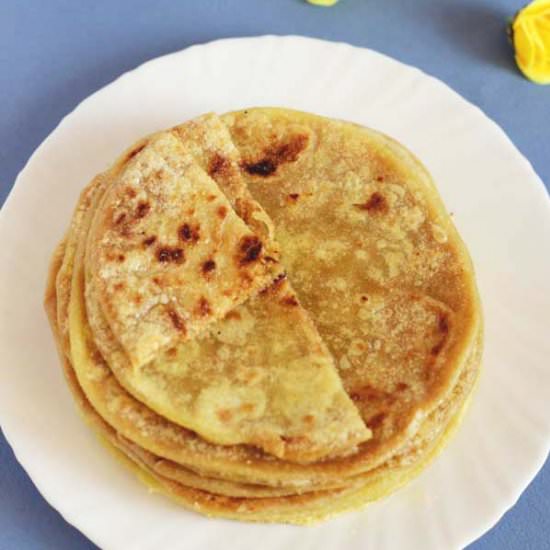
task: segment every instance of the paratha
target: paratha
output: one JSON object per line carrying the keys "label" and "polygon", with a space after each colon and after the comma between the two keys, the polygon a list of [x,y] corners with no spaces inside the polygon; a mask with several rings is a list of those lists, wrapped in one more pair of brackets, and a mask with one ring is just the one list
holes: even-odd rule
{"label": "paratha", "polygon": [[[415,437],[415,445],[402,459],[394,459],[390,465],[391,471],[387,472],[388,467],[384,467],[357,478],[352,484],[330,492],[324,490],[299,498],[300,492],[288,493],[288,489],[276,489],[212,480],[182,470],[179,465],[170,464],[124,439],[94,411],[84,395],[60,344],[60,354],[64,356],[65,374],[83,417],[114,450],[119,449],[118,458],[131,468],[152,489],[166,494],[188,508],[213,516],[219,516],[252,521],[282,521],[301,524],[308,524],[366,504],[383,496],[413,478],[440,452],[444,443],[455,429],[463,413],[477,369],[467,369],[472,373],[467,384],[459,384],[455,393],[461,394],[452,413],[447,415],[447,424],[437,439]],[[56,330],[56,302],[55,273],[61,263],[65,246],[61,246],[55,254],[46,299],[46,306],[55,334]],[[470,364],[476,365],[479,359],[479,348]],[[246,498],[225,498],[233,496]]]}
{"label": "paratha", "polygon": [[[66,370],[78,402],[99,422],[104,436],[131,459],[161,491],[206,514],[260,521],[310,522],[382,495],[419,473],[456,423],[479,370],[482,335],[481,312],[471,262],[426,170],[405,148],[380,133],[353,124],[282,109],[261,108],[221,116],[207,115],[140,141],[85,191],[73,219],[57,278],[55,331],[64,345]],[[233,244],[250,233],[261,242],[261,254],[249,284],[227,308],[214,297],[216,313],[206,319],[193,317],[188,308],[205,289],[203,280],[170,275],[165,282],[173,296],[181,296],[177,314],[186,320],[184,335],[171,332],[166,340],[151,346],[141,331],[164,331],[167,321],[151,317],[151,327],[117,325],[120,309],[97,277],[103,267],[122,264],[136,252],[140,259],[117,273],[110,288],[133,277],[132,265],[149,253],[139,235],[167,227],[172,233],[182,209],[196,207],[206,213],[199,224],[215,223],[207,202],[192,198],[171,217],[156,205],[159,183],[135,174],[160,161],[174,165],[176,197],[184,191],[177,181],[186,177],[186,189],[215,189],[216,200],[231,214]],[[253,389],[259,372],[259,385],[268,402],[257,419],[249,405],[259,406]],[[128,223],[139,210],[141,186],[148,190],[146,215]],[[112,235],[115,220],[124,213],[123,246]],[[135,184],[135,202],[125,199],[126,186]],[[97,246],[108,233],[108,246],[102,258]],[[152,264],[145,264],[144,280],[153,280]],[[300,361],[288,369],[293,352]],[[125,261],[115,259],[120,246]],[[140,225],[151,214],[146,231]],[[236,248],[223,246],[222,256]],[[259,431],[250,424],[258,419]]]}

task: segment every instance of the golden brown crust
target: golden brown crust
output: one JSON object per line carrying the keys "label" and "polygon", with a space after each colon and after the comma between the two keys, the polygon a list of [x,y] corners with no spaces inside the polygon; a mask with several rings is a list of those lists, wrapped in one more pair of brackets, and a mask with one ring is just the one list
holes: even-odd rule
{"label": "golden brown crust", "polygon": [[[193,508],[197,502],[204,513],[255,520],[292,521],[325,517],[343,503],[370,500],[363,486],[420,468],[469,394],[479,367],[481,318],[470,260],[425,170],[412,155],[386,136],[348,124],[285,110],[261,109],[223,116],[208,115],[142,142],[132,149],[101,179],[76,211],[57,279],[56,305],[60,337],[70,329],[70,338],[65,337],[68,368],[80,394],[105,428],[117,431],[115,443],[166,491]],[[208,296],[198,293],[191,312],[198,323],[213,317],[191,340],[186,336],[155,355],[153,362],[132,364],[111,323],[108,306],[98,298],[96,229],[87,242],[88,228],[97,207],[96,225],[101,216],[126,224],[131,213],[140,224],[154,213],[151,203],[126,190],[129,205],[124,212],[105,214],[114,203],[111,194],[127,164],[137,163],[160,135],[185,145],[175,147],[197,171],[191,179],[205,179],[217,189],[221,204],[204,206],[213,225],[237,214],[252,231],[235,242],[233,257],[238,269],[263,257],[265,267],[272,263],[275,281],[217,319]],[[347,444],[334,446],[334,430],[318,431],[329,439],[304,437],[319,419],[319,410],[335,418],[330,404],[316,397],[330,394],[323,384],[309,393],[317,402],[307,403],[311,374],[302,379],[277,368],[277,359],[290,357],[280,346],[307,341],[310,367],[317,352],[327,376],[333,356],[347,394],[334,410],[358,411],[374,436],[354,449],[363,436],[358,428]],[[183,395],[199,397],[207,379],[229,382],[229,393],[214,385],[225,401],[215,404],[208,393],[190,402],[198,420],[223,429],[214,441],[233,433],[267,451],[229,441],[229,446],[209,443],[206,428],[201,437],[179,425],[174,411],[186,403]],[[286,428],[287,434],[271,438],[265,430],[251,434],[249,421],[260,401],[257,387],[270,404],[295,392],[298,409],[290,398],[288,421],[269,422]],[[204,228],[191,219],[176,227],[177,240],[191,249],[201,244]],[[197,261],[197,278],[205,287],[225,268],[216,256]],[[155,259],[178,270],[185,262],[173,242],[161,248]],[[157,233],[138,242],[131,227],[121,236],[148,253],[160,245]],[[264,362],[278,375],[258,386],[257,371],[240,368],[248,363]],[[188,328],[182,311],[171,307],[164,319],[174,332]],[[354,426],[353,413],[341,425]],[[125,275],[113,285],[127,284]],[[52,294],[46,304],[52,314]],[[295,373],[308,372],[301,364]],[[288,409],[279,402],[276,411]],[[339,387],[338,378],[329,387]],[[289,332],[288,325],[301,329]]]}

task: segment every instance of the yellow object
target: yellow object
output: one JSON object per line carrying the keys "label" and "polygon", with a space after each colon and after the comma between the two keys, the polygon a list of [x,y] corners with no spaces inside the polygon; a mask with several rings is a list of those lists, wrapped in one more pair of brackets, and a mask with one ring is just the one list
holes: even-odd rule
{"label": "yellow object", "polygon": [[512,36],[515,53],[515,57],[518,67],[527,78],[539,84],[550,84],[550,0],[534,0],[517,13],[512,23]]}
{"label": "yellow object", "polygon": [[314,5],[321,6],[329,7],[334,5],[339,1],[337,0],[307,0],[308,2],[309,3]]}

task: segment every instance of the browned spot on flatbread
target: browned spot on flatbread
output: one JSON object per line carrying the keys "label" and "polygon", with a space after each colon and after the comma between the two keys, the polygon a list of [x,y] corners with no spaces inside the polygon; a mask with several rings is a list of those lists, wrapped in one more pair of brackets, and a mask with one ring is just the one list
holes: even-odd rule
{"label": "browned spot on flatbread", "polygon": [[130,225],[127,214],[126,212],[120,212],[114,220],[113,225],[115,229],[118,233],[124,237],[128,237],[130,234]]}
{"label": "browned spot on flatbread", "polygon": [[145,238],[142,242],[143,246],[146,247],[150,246],[155,243],[155,242],[157,238],[156,236],[152,236]]}
{"label": "browned spot on flatbread", "polygon": [[137,155],[147,146],[147,142],[143,142],[135,147],[130,151],[127,154],[125,160],[124,158],[124,163],[127,163],[133,158]]}
{"label": "browned spot on flatbread", "polygon": [[88,344],[89,348],[93,349],[91,357],[94,364],[98,365],[99,366],[105,366],[107,365],[103,357],[99,351],[100,350],[94,349],[95,344],[88,340]]}
{"label": "browned spot on flatbread", "polygon": [[184,333],[185,334],[186,333],[185,322],[173,308],[167,308],[167,312],[170,319],[175,329]]}
{"label": "browned spot on flatbread", "polygon": [[262,251],[263,245],[261,241],[258,237],[254,235],[250,235],[242,238],[239,244],[238,255],[238,262],[242,265],[246,265],[255,261],[260,257]]}
{"label": "browned spot on flatbread", "polygon": [[359,388],[355,389],[350,395],[351,399],[355,401],[370,402],[378,402],[393,403],[395,400],[395,396],[391,393],[377,388],[369,384],[367,384]]}
{"label": "browned spot on flatbread", "polygon": [[135,198],[137,194],[136,190],[135,189],[131,187],[127,187],[125,190],[126,194],[131,198]]}
{"label": "browned spot on flatbread", "polygon": [[269,159],[263,159],[257,162],[248,163],[244,163],[243,166],[247,173],[254,175],[262,176],[266,177],[276,172],[277,166],[274,162]]}
{"label": "browned spot on flatbread", "polygon": [[443,348],[445,343],[445,339],[443,339],[432,347],[431,350],[431,354],[435,356],[439,354]]}
{"label": "browned spot on flatbread", "polygon": [[441,352],[445,345],[448,337],[449,329],[449,324],[448,315],[445,313],[439,313],[437,321],[437,330],[442,336],[440,340],[431,348],[431,355],[436,356]]}
{"label": "browned spot on flatbread", "polygon": [[304,423],[310,426],[313,426],[315,423],[315,417],[312,415],[308,414],[303,417],[302,420]]}
{"label": "browned spot on flatbread", "polygon": [[241,318],[240,312],[233,310],[226,314],[225,318],[231,320],[240,320]]}
{"label": "browned spot on flatbread", "polygon": [[298,301],[294,295],[288,294],[290,295],[285,296],[281,301],[282,304],[289,306],[299,306]]}
{"label": "browned spot on flatbread", "polygon": [[137,205],[135,213],[135,217],[139,219],[145,217],[149,212],[151,208],[150,204],[147,202],[142,201]]}
{"label": "browned spot on flatbread", "polygon": [[260,291],[260,294],[265,295],[271,292],[272,293],[276,293],[282,285],[286,279],[286,273],[281,273],[273,280],[271,284]]}
{"label": "browned spot on flatbread", "polygon": [[374,415],[368,419],[366,423],[369,428],[372,429],[376,429],[380,427],[386,417],[386,413],[385,412],[381,412]]}
{"label": "browned spot on flatbread", "polygon": [[191,243],[192,244],[198,242],[200,238],[200,233],[199,231],[200,227],[198,224],[192,225],[188,223],[183,223],[178,230],[178,235],[181,240],[187,243]]}
{"label": "browned spot on flatbread", "polygon": [[307,146],[308,141],[309,139],[307,134],[298,134],[293,136],[287,142],[277,146],[274,148],[266,151],[266,156],[275,160],[277,164],[288,163],[296,161],[299,155]]}
{"label": "browned spot on flatbread", "polygon": [[226,409],[219,409],[221,410],[217,411],[217,415],[220,421],[224,422],[228,422],[232,419],[232,414],[230,410]]}
{"label": "browned spot on flatbread", "polygon": [[165,351],[166,355],[166,356],[173,359],[174,358],[177,356],[177,349],[173,347],[170,348]]}
{"label": "browned spot on flatbread", "polygon": [[166,172],[164,168],[160,168],[154,172],[153,177],[154,179],[159,180],[163,178],[165,176]]}
{"label": "browned spot on flatbread", "polygon": [[222,219],[223,219],[227,216],[228,210],[225,206],[221,205],[223,206],[219,206],[217,210],[217,215]]}
{"label": "browned spot on flatbread", "polygon": [[300,195],[299,193],[292,193],[288,195],[288,199],[291,200],[289,201],[295,203],[299,199]]}
{"label": "browned spot on flatbread", "polygon": [[235,209],[238,214],[246,223],[250,225],[253,221],[252,216],[256,210],[253,205],[250,204],[250,201],[244,200],[241,198],[237,198],[235,202]]}
{"label": "browned spot on flatbread", "polygon": [[359,204],[353,204],[361,210],[367,211],[370,213],[383,213],[388,211],[388,206],[386,198],[382,194],[378,192],[374,192],[365,203]]}
{"label": "browned spot on flatbread", "polygon": [[447,314],[443,313],[439,315],[438,322],[438,327],[439,331],[443,334],[447,334],[449,330],[449,325],[448,318]]}
{"label": "browned spot on flatbread", "polygon": [[124,223],[126,219],[126,213],[123,212],[117,216],[114,222],[114,224],[118,226]]}
{"label": "browned spot on flatbread", "polygon": [[158,261],[162,263],[171,263],[180,264],[185,261],[185,257],[183,249],[174,247],[159,247],[156,253]]}
{"label": "browned spot on flatbread", "polygon": [[276,144],[265,149],[262,158],[256,161],[247,161],[242,163],[243,170],[252,175],[256,175],[266,177],[275,173],[279,165],[297,161],[299,154],[306,148],[309,139],[307,135],[303,134],[298,134],[293,136],[287,141],[281,144]]}
{"label": "browned spot on flatbread", "polygon": [[211,275],[212,273],[216,268],[216,263],[213,259],[209,259],[202,263],[201,270],[204,275]]}
{"label": "browned spot on flatbread", "polygon": [[449,336],[449,318],[447,313],[443,312],[438,312],[437,317],[436,334],[440,335],[440,339],[431,347],[430,352],[425,365],[424,373],[424,380],[431,381],[436,374],[438,365],[440,364],[438,359],[440,354],[446,346]]}
{"label": "browned spot on flatbread", "polygon": [[216,153],[212,158],[209,163],[208,170],[208,174],[214,179],[216,179],[216,176],[222,176],[228,172],[231,168],[231,164],[230,160],[223,156],[218,153]]}
{"label": "browned spot on flatbread", "polygon": [[286,443],[288,444],[295,445],[306,443],[310,440],[305,436],[280,436],[281,440]]}
{"label": "browned spot on flatbread", "polygon": [[196,312],[199,316],[204,317],[205,317],[211,314],[211,307],[209,301],[203,296],[202,295],[198,302],[196,308]]}

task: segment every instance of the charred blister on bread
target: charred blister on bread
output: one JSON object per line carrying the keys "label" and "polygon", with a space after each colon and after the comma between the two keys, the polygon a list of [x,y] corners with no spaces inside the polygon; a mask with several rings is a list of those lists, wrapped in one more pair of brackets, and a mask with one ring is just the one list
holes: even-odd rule
{"label": "charred blister on bread", "polygon": [[227,158],[216,152],[211,159],[208,166],[208,172],[211,177],[216,180],[216,179],[225,175],[231,170],[231,161]]}
{"label": "charred blister on bread", "polygon": [[167,307],[166,311],[172,324],[177,331],[184,333],[186,332],[186,327],[185,322],[181,316],[177,312],[173,307]]}
{"label": "charred blister on bread", "polygon": [[200,239],[200,225],[197,223],[193,224],[189,223],[183,223],[178,230],[178,236],[180,240],[184,242],[189,244],[193,244],[197,243]]}
{"label": "charred blister on bread", "polygon": [[310,137],[306,134],[298,134],[292,136],[283,143],[274,143],[265,149],[261,159],[254,161],[243,161],[242,166],[248,174],[266,177],[273,175],[279,166],[283,164],[295,162],[298,158],[301,152],[307,147]]}
{"label": "charred blister on bread", "polygon": [[388,211],[389,207],[386,199],[383,194],[379,192],[375,192],[363,203],[353,205],[359,209],[366,211],[370,213],[384,213]]}
{"label": "charred blister on bread", "polygon": [[211,277],[214,273],[216,269],[216,264],[215,260],[211,259],[207,259],[209,260],[204,261],[201,266],[201,271],[203,275],[207,277]]}
{"label": "charred blister on bread", "polygon": [[250,235],[242,238],[239,244],[238,251],[238,261],[240,265],[247,265],[258,260],[261,256],[263,245],[262,241],[256,235]]}
{"label": "charred blister on bread", "polygon": [[178,247],[171,247],[164,246],[157,248],[156,253],[157,258],[160,263],[168,263],[181,264],[185,261],[185,257],[184,250]]}

